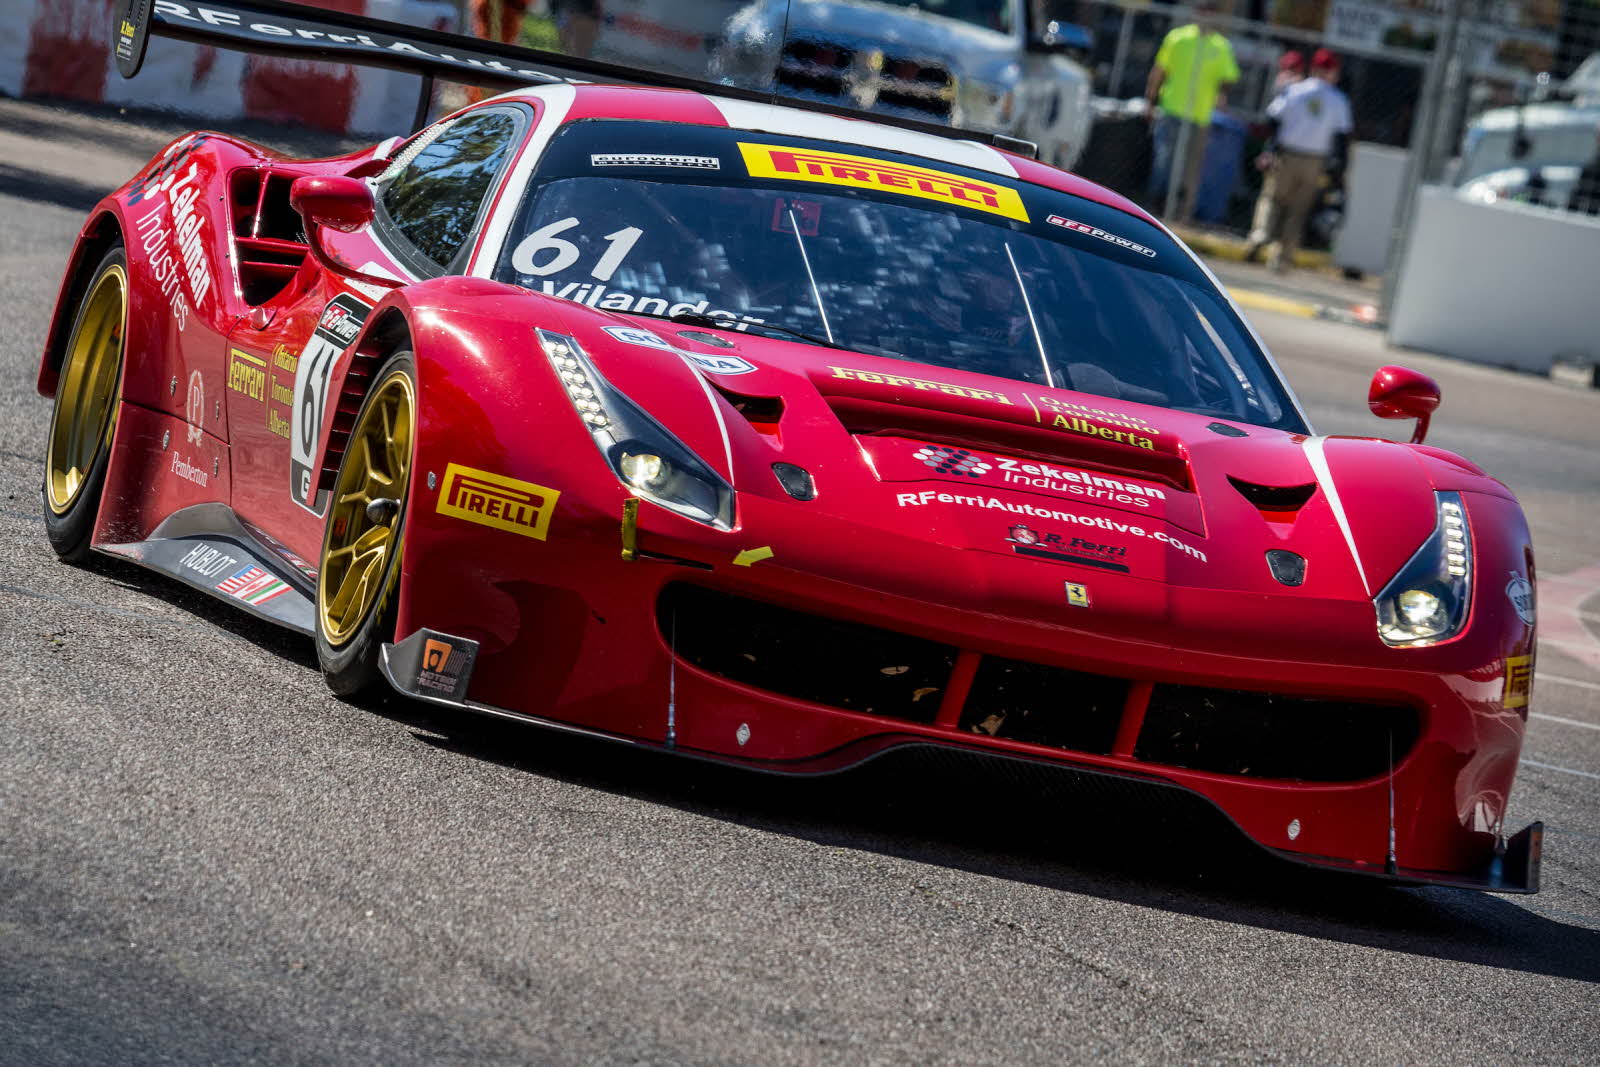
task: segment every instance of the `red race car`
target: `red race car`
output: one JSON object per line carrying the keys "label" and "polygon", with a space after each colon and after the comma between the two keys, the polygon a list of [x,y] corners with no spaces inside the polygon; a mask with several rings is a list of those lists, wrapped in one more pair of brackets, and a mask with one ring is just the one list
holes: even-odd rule
{"label": "red race car", "polygon": [[[95,550],[135,561],[313,639],[329,685],[346,695],[383,683],[431,702],[782,773],[825,774],[905,747],[960,750],[1202,798],[1279,857],[1413,883],[1536,891],[1540,825],[1507,839],[1502,825],[1528,710],[1534,640],[1530,534],[1513,494],[1466,459],[1420,444],[1438,387],[1400,367],[1379,370],[1369,401],[1380,417],[1419,419],[1414,443],[1316,436],[1259,340],[1200,262],[1160,224],[1119,196],[1015,153],[968,139],[684,89],[558,83],[508,92],[353,156],[300,162],[220,133],[183,136],[93,211],[72,254],[39,372],[40,393],[55,398],[43,502],[50,543],[69,562]],[[150,26],[195,35],[231,25],[334,26],[281,4],[181,5],[162,0]],[[347,17],[352,33],[415,33]],[[451,38],[406,38],[437,60]]]}

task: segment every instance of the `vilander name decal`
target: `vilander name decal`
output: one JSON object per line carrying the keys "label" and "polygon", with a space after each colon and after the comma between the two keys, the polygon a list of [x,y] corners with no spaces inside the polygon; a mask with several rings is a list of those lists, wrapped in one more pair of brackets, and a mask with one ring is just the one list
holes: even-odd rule
{"label": "vilander name decal", "polygon": [[737,143],[751,177],[782,179],[887,191],[991,213],[1024,222],[1030,221],[1019,194],[1013,189],[947,172],[856,155],[741,142]]}
{"label": "vilander name decal", "polygon": [[447,467],[437,506],[438,513],[540,540],[545,540],[554,507],[560,495],[559,491],[516,479],[450,463]]}

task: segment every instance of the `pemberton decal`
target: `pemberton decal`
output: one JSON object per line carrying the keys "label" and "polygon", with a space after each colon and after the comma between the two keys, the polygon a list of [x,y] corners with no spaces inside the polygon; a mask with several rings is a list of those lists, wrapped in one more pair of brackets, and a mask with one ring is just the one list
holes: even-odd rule
{"label": "pemberton decal", "polygon": [[590,154],[591,166],[671,167],[710,170],[720,170],[720,161],[717,157],[642,153]]}
{"label": "pemberton decal", "polygon": [[293,394],[295,406],[290,423],[290,495],[296,504],[321,517],[327,508],[328,492],[316,486],[315,454],[327,408],[327,394],[332,371],[352,345],[372,307],[348,294],[341,294],[327,304],[311,337],[295,363]]}
{"label": "pemberton decal", "polygon": [[1094,226],[1052,214],[1047,219],[1048,223],[1064,228],[1093,236],[1153,259],[1157,254],[1154,250]]}

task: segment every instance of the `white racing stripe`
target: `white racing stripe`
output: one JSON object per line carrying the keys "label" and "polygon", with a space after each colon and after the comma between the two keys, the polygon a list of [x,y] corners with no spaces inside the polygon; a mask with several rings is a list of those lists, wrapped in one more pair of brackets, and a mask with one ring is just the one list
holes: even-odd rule
{"label": "white racing stripe", "polygon": [[1541,673],[1537,673],[1536,678],[1540,681],[1600,692],[1600,684],[1586,681]]}
{"label": "white racing stripe", "polygon": [[1347,516],[1327,462],[1324,449],[1326,439],[1323,435],[1305,438],[1303,445],[1306,455],[1321,488],[1328,500],[1336,521],[1342,533],[1366,592],[1371,595],[1372,589],[1367,577],[1349,525]]}
{"label": "white racing stripe", "polygon": [[1568,768],[1523,758],[1521,764],[1591,779],[1600,780],[1600,774],[1586,771]]}
{"label": "white racing stripe", "polygon": [[1558,716],[1534,712],[1528,717],[1596,730],[1600,730],[1600,724],[1586,722]]}
{"label": "white racing stripe", "polygon": [[1004,154],[989,146],[974,141],[946,138],[862,120],[851,119],[775,105],[708,96],[708,100],[722,113],[729,126],[738,129],[831,141],[923,157],[1016,178],[1016,170]]}

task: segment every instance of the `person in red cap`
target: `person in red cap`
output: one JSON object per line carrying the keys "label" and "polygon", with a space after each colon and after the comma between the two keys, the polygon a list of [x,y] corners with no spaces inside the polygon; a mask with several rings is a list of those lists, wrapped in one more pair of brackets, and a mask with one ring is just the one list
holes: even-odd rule
{"label": "person in red cap", "polygon": [[1280,272],[1290,266],[1311,210],[1330,173],[1342,173],[1352,121],[1348,98],[1335,86],[1341,66],[1337,55],[1321,47],[1312,56],[1310,76],[1285,88],[1269,105],[1266,114],[1274,129],[1267,148],[1256,162],[1266,173],[1261,195],[1270,209],[1264,213],[1258,210],[1246,257],[1253,260],[1269,242],[1278,242],[1270,265]]}

